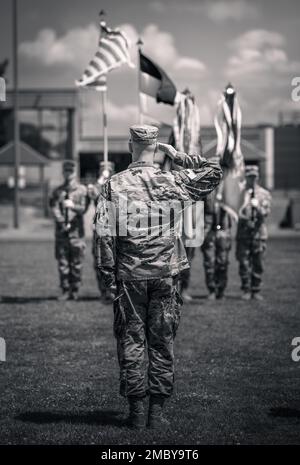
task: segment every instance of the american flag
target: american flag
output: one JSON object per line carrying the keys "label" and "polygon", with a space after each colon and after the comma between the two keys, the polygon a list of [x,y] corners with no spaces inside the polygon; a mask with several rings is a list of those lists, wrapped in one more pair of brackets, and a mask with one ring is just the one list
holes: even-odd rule
{"label": "american flag", "polygon": [[132,66],[129,54],[129,43],[124,33],[117,29],[111,29],[106,26],[105,22],[101,21],[100,24],[100,36],[98,48],[96,53],[85,70],[81,78],[75,84],[82,87],[95,83],[101,75],[106,75],[109,71],[126,63],[130,66]]}
{"label": "american flag", "polygon": [[105,74],[106,75],[102,75],[97,79],[89,84],[86,85],[86,87],[93,89],[100,92],[105,92],[107,89],[107,75]]}

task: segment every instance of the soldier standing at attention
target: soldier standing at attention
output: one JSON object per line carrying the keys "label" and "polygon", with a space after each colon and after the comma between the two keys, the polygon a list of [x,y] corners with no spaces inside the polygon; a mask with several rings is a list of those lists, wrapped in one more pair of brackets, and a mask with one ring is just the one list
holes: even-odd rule
{"label": "soldier standing at attention", "polygon": [[227,281],[229,258],[229,253],[231,249],[231,218],[222,203],[222,181],[217,189],[210,194],[204,201],[204,210],[205,232],[204,241],[201,248],[203,254],[206,285],[209,291],[208,300],[222,299],[227,285]]}
{"label": "soldier standing at attention", "polygon": [[[177,289],[178,276],[180,272],[189,267],[184,247],[180,239],[183,202],[203,200],[220,182],[222,171],[219,164],[208,161],[200,156],[189,156],[181,152],[177,152],[171,145],[157,143],[158,129],[152,126],[131,126],[129,146],[133,161],[126,170],[111,177],[104,187],[103,197],[100,196],[96,216],[96,231],[105,222],[112,227],[116,217],[116,234],[104,236],[101,231],[97,238],[98,266],[107,287],[116,291],[116,297],[114,301],[114,330],[117,340],[118,356],[120,367],[120,394],[127,398],[129,405],[129,416],[126,423],[129,427],[140,428],[145,427],[144,400],[146,394],[150,395],[147,425],[151,428],[163,427],[168,423],[162,414],[164,402],[172,394],[174,379],[174,361],[173,344],[180,317],[180,308],[182,301]],[[173,164],[185,168],[179,171],[161,169],[153,162],[157,150],[164,152],[163,157],[169,157]],[[170,222],[170,211],[175,200],[180,207],[180,213]],[[120,233],[124,225],[130,225],[135,219],[141,227],[127,229],[127,235]],[[148,353],[148,381],[145,381],[144,364],[146,345]],[[127,209],[120,207],[121,212],[117,211],[120,200],[127,199]],[[152,221],[160,218],[162,220],[155,233]],[[169,227],[166,233],[162,232],[165,226]],[[153,211],[159,212],[156,219]],[[165,213],[168,218],[164,223]]]}
{"label": "soldier standing at attention", "polygon": [[263,299],[260,293],[263,269],[263,262],[266,249],[267,234],[266,219],[270,212],[271,200],[271,196],[269,192],[257,184],[259,173],[258,166],[254,165],[247,165],[245,169],[246,185],[242,197],[242,205],[239,211],[239,216],[237,234],[237,248],[236,253],[239,264],[239,272],[241,279],[241,287],[243,292],[242,299],[247,300],[254,299],[259,300]]}
{"label": "soldier standing at attention", "polygon": [[83,216],[87,208],[87,190],[85,186],[79,183],[76,179],[76,166],[74,161],[70,160],[66,160],[63,164],[63,171],[64,183],[55,189],[50,199],[50,206],[55,222],[55,256],[58,262],[58,266],[60,281],[60,286],[62,290],[62,294],[58,300],[78,299],[78,292],[81,282],[82,263],[85,251],[84,230]]}

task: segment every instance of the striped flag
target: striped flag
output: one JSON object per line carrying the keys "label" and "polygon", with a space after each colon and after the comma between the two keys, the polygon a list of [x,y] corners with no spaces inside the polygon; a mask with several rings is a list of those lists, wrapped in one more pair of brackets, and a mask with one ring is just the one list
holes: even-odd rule
{"label": "striped flag", "polygon": [[223,208],[230,214],[233,219],[237,221],[241,200],[241,188],[243,180],[244,170],[244,158],[241,149],[241,126],[242,118],[241,111],[236,92],[230,83],[228,85],[219,103],[218,110],[214,121],[218,139],[216,155],[220,157],[220,160],[223,166],[223,180],[217,189],[222,196],[222,200]]}
{"label": "striped flag", "polygon": [[190,154],[201,154],[200,122],[200,113],[194,97],[188,89],[185,89],[180,95],[180,99],[177,105],[176,116],[173,123],[173,133],[175,146],[177,150]]}
{"label": "striped flag", "polygon": [[107,91],[107,75],[105,74],[106,75],[101,75],[98,79],[85,86],[87,87],[100,92],[104,92]]}
{"label": "striped flag", "polygon": [[100,36],[98,48],[96,53],[85,70],[81,78],[76,83],[77,86],[83,87],[92,84],[100,78],[98,77],[105,75],[110,71],[126,63],[130,66],[133,66],[130,59],[129,52],[129,43],[124,33],[117,29],[111,29],[106,26],[105,22],[101,21],[100,24]]}
{"label": "striped flag", "polygon": [[241,130],[242,116],[240,107],[236,93],[231,84],[228,84],[223,95],[222,96],[218,106],[218,110],[214,121],[217,134],[217,154],[225,165],[235,171],[237,175],[240,175],[243,168],[243,158],[241,150]]}
{"label": "striped flag", "polygon": [[[173,130],[172,135],[173,141],[172,145],[178,150],[190,154],[196,154],[201,155],[200,119],[199,109],[195,101],[195,98],[187,88],[178,97],[178,102],[176,112],[176,116],[173,123]],[[202,237],[199,242],[198,233],[202,234],[200,228],[204,223],[203,211],[200,207],[198,202],[198,205],[190,205],[185,207],[184,214],[184,225],[182,238],[186,247],[199,247],[202,243]]]}

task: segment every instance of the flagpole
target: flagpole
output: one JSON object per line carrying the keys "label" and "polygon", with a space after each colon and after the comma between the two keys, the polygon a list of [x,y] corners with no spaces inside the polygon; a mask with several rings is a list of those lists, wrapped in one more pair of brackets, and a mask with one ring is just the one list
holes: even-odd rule
{"label": "flagpole", "polygon": [[[104,164],[105,168],[107,168],[108,160],[108,136],[107,115],[107,90],[103,91],[101,91],[102,109],[103,119],[103,148]],[[104,20],[105,15],[106,17],[106,12],[102,9],[99,14],[100,20],[100,24],[106,26],[106,22]]]}
{"label": "flagpole", "polygon": [[18,95],[18,7],[17,0],[13,0],[13,50],[14,72],[14,228],[19,228],[19,176],[20,154],[20,148],[19,141],[20,137],[19,130],[19,116],[18,112],[19,108]]}
{"label": "flagpole", "polygon": [[106,90],[101,92],[102,97],[102,101],[103,121],[103,130],[104,150],[104,159],[105,167],[107,167],[108,157],[108,136],[107,117],[107,92]]}
{"label": "flagpole", "polygon": [[140,37],[137,42],[137,62],[138,82],[138,116],[139,124],[142,124],[143,122],[142,106],[141,93],[141,78],[140,59],[140,54],[142,50],[143,41],[142,41]]}

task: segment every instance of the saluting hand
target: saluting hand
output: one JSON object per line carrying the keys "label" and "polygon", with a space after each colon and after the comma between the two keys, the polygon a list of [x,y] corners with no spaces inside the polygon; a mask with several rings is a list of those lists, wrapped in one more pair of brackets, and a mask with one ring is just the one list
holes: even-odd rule
{"label": "saluting hand", "polygon": [[159,142],[158,142],[157,146],[158,150],[160,150],[166,154],[167,156],[173,160],[175,159],[177,152],[177,151],[172,145]]}
{"label": "saluting hand", "polygon": [[168,144],[160,143],[159,141],[158,145],[158,149],[165,153],[174,163],[184,168],[199,169],[204,161],[206,161],[206,159],[198,155],[187,155],[186,153],[178,151],[172,146]]}

